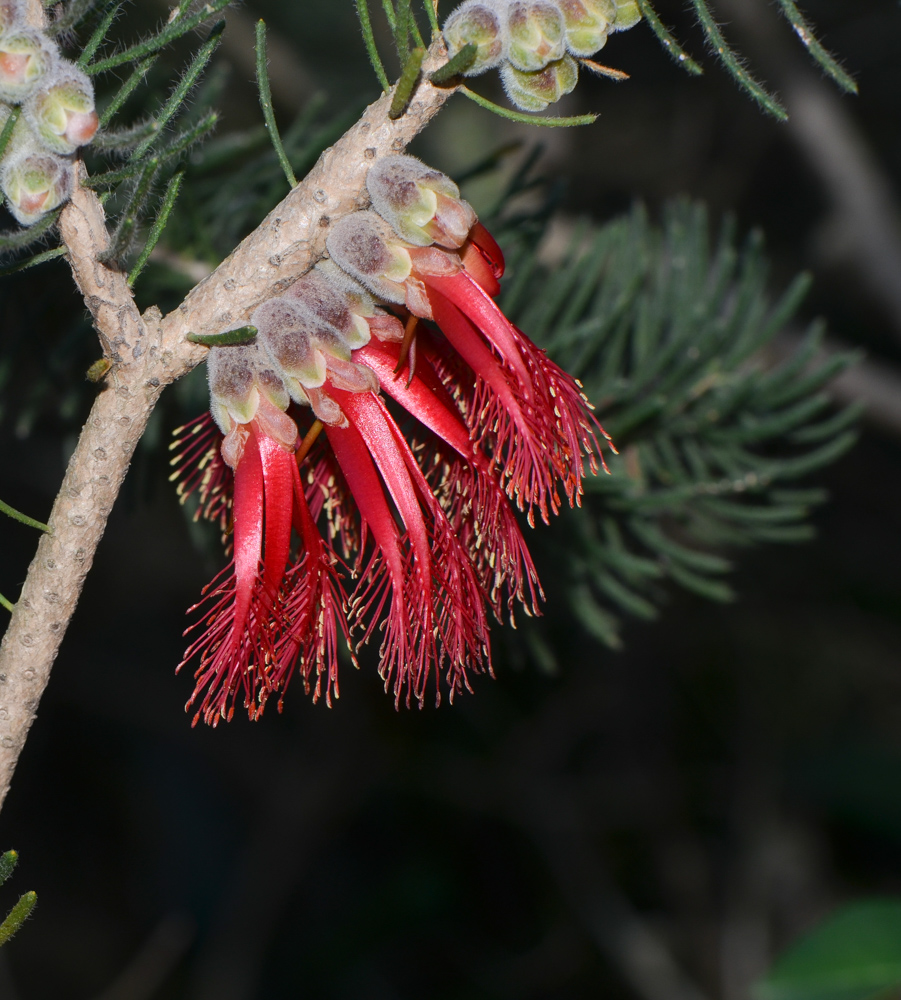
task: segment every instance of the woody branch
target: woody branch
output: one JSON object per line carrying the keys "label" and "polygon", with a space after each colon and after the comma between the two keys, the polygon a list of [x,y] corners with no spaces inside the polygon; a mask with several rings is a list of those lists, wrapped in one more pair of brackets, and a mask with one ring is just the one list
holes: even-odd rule
{"label": "woody branch", "polygon": [[[78,440],[48,522],[51,532],[42,536],[0,648],[0,807],[3,802],[62,640],[135,449],[162,390],[203,360],[206,349],[185,340],[186,333],[210,334],[245,320],[261,301],[284,288],[322,258],[331,221],[366,205],[365,176],[376,157],[400,152],[433,117],[453,91],[430,86],[425,75],[446,58],[441,42],[431,48],[420,82],[404,115],[394,121],[388,114],[392,95],[383,95],[339,141],[323,153],[314,168],[213,273],[190,292],[180,306],[164,317],[155,305],[140,315],[124,273],[100,262],[109,240],[102,206],[93,191],[79,187],[61,215],[60,230],[74,278],[90,312],[104,352],[113,366],[106,386],[100,391]],[[31,0],[32,20],[42,17],[40,0]]]}

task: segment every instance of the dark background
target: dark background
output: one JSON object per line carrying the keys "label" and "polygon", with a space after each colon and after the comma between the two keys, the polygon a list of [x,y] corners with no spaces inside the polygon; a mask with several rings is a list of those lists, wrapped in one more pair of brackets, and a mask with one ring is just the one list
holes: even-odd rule
{"label": "dark background", "polygon": [[[193,682],[172,672],[182,653],[185,612],[222,559],[186,520],[168,483],[164,439],[182,417],[174,394],[161,408],[117,505],[30,736],[0,823],[0,846],[21,851],[19,871],[0,893],[4,911],[28,888],[40,895],[34,918],[0,957],[2,1000],[334,998],[744,998],[778,952],[843,900],[901,890],[901,429],[890,404],[870,410],[858,448],[818,478],[833,498],[817,515],[818,541],[740,553],[736,604],[723,608],[675,591],[658,624],[629,623],[623,652],[611,653],[583,634],[554,632],[560,670],[551,676],[523,660],[512,637],[494,629],[497,675],[451,707],[396,713],[370,661],[342,675],[340,702],[331,711],[292,690],[283,715],[192,732],[182,709]],[[559,113],[602,112],[593,128],[553,132],[508,125],[456,97],[415,148],[434,165],[458,172],[510,139],[545,143],[544,171],[564,183],[561,212],[604,220],[642,199],[656,216],[668,197],[685,193],[766,232],[777,291],[801,268],[817,277],[803,317],[825,316],[837,341],[866,347],[870,358],[844,396],[875,393],[901,364],[901,233],[893,213],[901,182],[899,7],[893,0],[810,0],[806,11],[860,82],[860,97],[845,97],[822,79],[775,10],[761,0],[724,0],[717,8],[728,34],[794,113],[788,126],[764,117],[707,54],[705,77],[691,80],[672,65],[644,25],[611,40],[601,58],[633,75],[623,84],[584,78]],[[0,373],[0,497],[39,518],[47,515],[89,398],[80,374],[99,353],[64,265],[59,261],[2,283],[5,382]],[[220,134],[258,123],[248,27],[259,14],[271,25],[275,111],[287,122],[320,90],[324,121],[377,96],[349,0],[261,2],[235,16],[218,61],[228,72]],[[14,597],[35,546],[29,528],[0,523],[0,592]],[[660,2],[660,12],[697,56],[704,41],[679,2]],[[122,23],[127,34],[156,18],[165,5],[139,0]],[[487,204],[497,181],[482,181],[469,195]],[[501,100],[495,80],[486,75],[477,89]]]}

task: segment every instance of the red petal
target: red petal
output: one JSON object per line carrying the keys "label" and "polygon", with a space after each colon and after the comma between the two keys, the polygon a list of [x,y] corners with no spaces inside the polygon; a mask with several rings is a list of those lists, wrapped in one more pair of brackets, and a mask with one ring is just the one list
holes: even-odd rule
{"label": "red petal", "polygon": [[[434,319],[446,334],[445,323],[452,318],[454,310],[448,310],[444,303],[449,302],[477,328],[515,372],[523,393],[528,396],[531,392],[532,378],[523,360],[515,329],[496,304],[476,282],[464,271],[452,276],[422,275],[429,290],[429,298]],[[438,314],[445,316],[443,321]]]}
{"label": "red petal", "polygon": [[395,374],[400,356],[400,345],[371,342],[354,353],[354,357],[372,369],[376,374],[383,389],[412,415],[463,455],[471,458],[474,454],[469,433],[451,397],[427,360],[420,361],[414,378],[408,386],[406,374],[402,372]]}
{"label": "red petal", "polygon": [[500,247],[482,223],[476,222],[469,233],[469,241],[476,246],[488,263],[492,270],[495,278],[499,279],[503,276],[505,268],[504,257]]}
{"label": "red petal", "polygon": [[293,452],[288,452],[267,435],[259,433],[254,429],[259,449],[265,493],[265,527],[264,582],[267,593],[274,600],[280,592],[289,556],[292,519],[294,500],[293,473],[297,468]]}
{"label": "red petal", "polygon": [[465,269],[480,286],[494,299],[499,293],[500,284],[489,262],[476,245],[468,241],[460,251],[460,255]]}

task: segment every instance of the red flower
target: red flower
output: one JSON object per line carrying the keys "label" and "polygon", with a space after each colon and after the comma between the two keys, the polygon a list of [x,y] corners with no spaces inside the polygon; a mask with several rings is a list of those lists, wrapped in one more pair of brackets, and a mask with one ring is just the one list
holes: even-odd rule
{"label": "red flower", "polygon": [[[210,381],[214,417],[225,435],[221,440],[207,418],[181,430],[178,472],[183,496],[198,492],[201,514],[226,525],[229,504],[225,464],[233,467],[234,562],[206,590],[201,634],[188,649],[184,661],[200,656],[191,704],[204,695],[194,721],[230,719],[239,690],[252,719],[259,716],[273,691],[283,695],[296,669],[315,698],[337,696],[338,641],[356,633],[358,647],[381,629],[380,674],[398,702],[424,701],[430,676],[439,701],[441,673],[451,696],[470,687],[469,674],[491,670],[486,612],[512,617],[515,602],[536,613],[541,587],[508,496],[532,519],[535,508],[545,520],[561,506],[559,486],[571,504],[579,501],[586,464],[595,472],[600,455],[597,424],[579,386],[505,318],[492,299],[504,264],[499,249],[446,179],[406,156],[383,161],[369,190],[394,229],[373,212],[355,213],[336,223],[328,243],[332,261],[301,278],[284,296],[265,303],[251,317],[259,332],[255,346],[211,350]],[[310,405],[317,419],[298,451],[296,425],[286,413],[289,393],[297,406]],[[385,301],[398,304],[396,314],[381,310],[354,278]],[[386,201],[385,189],[406,214],[399,221]],[[398,413],[415,418],[415,427],[399,422]],[[440,241],[447,249],[414,243]],[[418,321],[434,322],[441,335]]]}

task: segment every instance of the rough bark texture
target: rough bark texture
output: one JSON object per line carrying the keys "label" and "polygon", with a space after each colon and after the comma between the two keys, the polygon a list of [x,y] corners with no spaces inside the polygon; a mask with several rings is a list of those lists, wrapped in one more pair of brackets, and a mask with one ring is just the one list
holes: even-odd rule
{"label": "rough bark texture", "polygon": [[[323,154],[311,172],[208,278],[191,291],[179,308],[163,318],[155,306],[139,316],[124,275],[97,260],[108,241],[102,206],[92,192],[81,188],[61,215],[61,230],[76,282],[92,315],[106,356],[114,364],[85,424],[49,519],[51,534],[43,535],[0,649],[0,806],[4,798],[59,648],[134,451],[162,389],[203,360],[206,349],[183,340],[186,332],[211,333],[245,319],[264,298],[283,289],[322,257],[331,220],[366,205],[365,179],[369,166],[380,156],[400,152],[437,112],[452,91],[421,82],[405,115],[395,121],[388,118],[390,94],[371,104],[357,124]],[[433,47],[426,69],[444,61],[441,45]]]}

